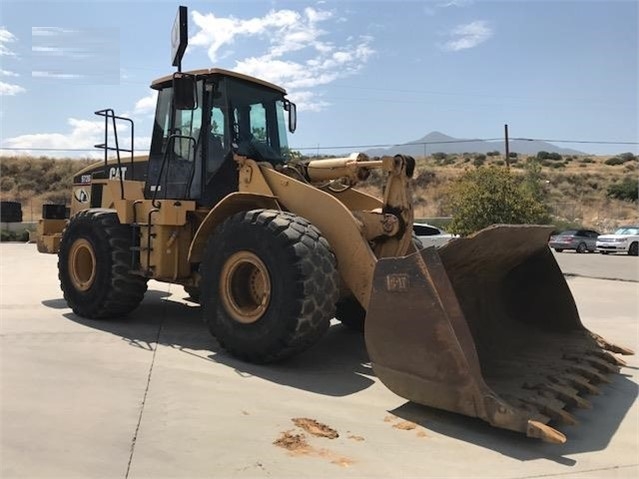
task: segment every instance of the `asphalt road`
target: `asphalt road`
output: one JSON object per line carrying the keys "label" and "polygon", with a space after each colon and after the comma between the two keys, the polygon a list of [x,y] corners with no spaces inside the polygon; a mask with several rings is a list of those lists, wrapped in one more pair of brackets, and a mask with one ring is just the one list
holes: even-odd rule
{"label": "asphalt road", "polygon": [[559,253],[552,251],[564,274],[570,275],[604,279],[610,279],[639,282],[639,257],[622,254],[614,254],[604,255],[596,253],[590,253],[580,254],[570,251],[566,251]]}
{"label": "asphalt road", "polygon": [[[140,308],[124,321],[88,321],[75,316],[66,305],[58,286],[55,256],[37,254],[34,245],[2,244],[0,248],[0,446],[0,477],[62,478],[231,477],[247,478],[318,477],[455,477],[528,478],[532,477],[627,478],[639,476],[639,408],[636,401],[639,362],[635,356],[625,357],[629,365],[592,399],[593,409],[575,412],[581,424],[562,428],[570,439],[562,446],[546,444],[508,431],[492,428],[481,421],[412,404],[388,391],[371,371],[362,337],[334,324],[318,346],[282,365],[256,366],[239,362],[224,353],[200,321],[199,308],[184,299],[182,288],[154,282]],[[613,342],[635,349],[639,346],[639,282],[571,277],[567,278],[585,325]],[[313,418],[340,433],[335,440],[306,434],[308,445],[293,452],[273,444],[288,431],[294,435],[302,432],[292,418]],[[619,275],[618,258],[563,254],[559,259],[563,267],[582,271],[569,261],[611,260],[602,275]]]}

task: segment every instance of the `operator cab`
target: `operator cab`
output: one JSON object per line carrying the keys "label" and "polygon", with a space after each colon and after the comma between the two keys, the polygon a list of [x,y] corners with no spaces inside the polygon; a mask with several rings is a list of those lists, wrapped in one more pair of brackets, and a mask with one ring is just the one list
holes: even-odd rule
{"label": "operator cab", "polygon": [[285,113],[288,113],[289,132],[295,130],[296,106],[286,99],[284,89],[258,79],[222,69],[210,69],[175,74],[154,81],[150,87],[159,91],[150,149],[148,171],[145,193],[146,198],[195,200],[199,205],[210,207],[226,195],[238,189],[237,165],[233,160],[233,152],[260,162],[268,162],[274,165],[286,163],[289,157]]}

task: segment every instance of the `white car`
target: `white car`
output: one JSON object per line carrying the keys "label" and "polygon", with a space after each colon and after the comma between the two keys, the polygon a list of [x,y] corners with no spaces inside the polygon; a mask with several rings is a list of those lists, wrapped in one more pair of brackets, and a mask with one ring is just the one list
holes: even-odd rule
{"label": "white car", "polygon": [[596,246],[596,250],[603,254],[614,253],[618,252],[625,253],[632,256],[637,256],[639,249],[639,226],[626,226],[618,229],[612,234],[600,235],[597,239]]}
{"label": "white car", "polygon": [[452,239],[456,237],[456,235],[450,234],[434,226],[424,223],[414,223],[413,227],[413,231],[415,235],[421,242],[424,247],[434,246],[438,247],[444,245]]}

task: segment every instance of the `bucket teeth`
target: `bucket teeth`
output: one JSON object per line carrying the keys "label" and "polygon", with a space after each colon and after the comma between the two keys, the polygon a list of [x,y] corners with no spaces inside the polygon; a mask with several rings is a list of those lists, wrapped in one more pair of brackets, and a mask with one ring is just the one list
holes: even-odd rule
{"label": "bucket teeth", "polygon": [[634,351],[628,348],[622,347],[609,342],[600,336],[593,333],[592,334],[600,347],[609,351],[620,354],[625,355],[635,355]]}
{"label": "bucket teeth", "polygon": [[574,425],[578,424],[577,419],[572,415],[563,409],[564,404],[560,401],[548,399],[541,396],[530,396],[526,398],[522,398],[522,400],[536,407],[544,414],[550,417],[551,419],[562,422],[569,425]]}
{"label": "bucket teeth", "polygon": [[590,402],[580,397],[577,390],[570,387],[557,384],[550,384],[546,383],[541,386],[540,387],[556,395],[557,398],[564,402],[582,409],[591,409],[592,405]]}
{"label": "bucket teeth", "polygon": [[604,350],[592,350],[594,351],[589,351],[589,355],[601,358],[610,363],[614,365],[622,367],[627,366],[627,363],[622,359],[615,356],[609,352]]}
{"label": "bucket teeth", "polygon": [[609,374],[614,374],[619,372],[620,370],[619,366],[611,364],[610,362],[590,354],[581,355],[575,354],[565,354],[563,358],[576,361],[582,364],[588,364],[596,369],[602,373]]}
{"label": "bucket teeth", "polygon": [[528,437],[537,438],[549,443],[562,444],[566,442],[566,437],[562,433],[543,423],[533,420],[528,420],[526,434]]}
{"label": "bucket teeth", "polygon": [[551,376],[550,379],[554,381],[559,383],[566,382],[573,386],[581,392],[586,392],[593,395],[599,395],[600,393],[599,388],[591,384],[588,379],[578,374],[565,373],[560,376]]}
{"label": "bucket teeth", "polygon": [[609,364],[611,363],[607,361],[596,357],[588,356],[583,359],[602,372],[612,374],[619,373],[620,370],[620,366]]}
{"label": "bucket teeth", "polygon": [[574,372],[583,376],[587,378],[592,381],[593,380],[597,382],[605,383],[609,383],[611,382],[606,376],[602,374],[596,369],[590,366],[582,364],[574,364],[568,368],[569,371]]}

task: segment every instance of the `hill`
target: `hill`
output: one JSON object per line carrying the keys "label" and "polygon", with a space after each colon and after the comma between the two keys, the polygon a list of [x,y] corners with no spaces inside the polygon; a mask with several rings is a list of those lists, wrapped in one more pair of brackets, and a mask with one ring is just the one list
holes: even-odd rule
{"label": "hill", "polygon": [[[462,139],[449,136],[440,132],[434,131],[414,141],[388,148],[377,148],[364,152],[371,156],[402,154],[410,155],[415,157],[429,155],[438,152],[450,154],[460,154],[465,152],[484,153],[499,151],[503,154],[505,149],[503,141],[487,141],[476,139]],[[540,151],[544,151],[566,155],[585,155],[586,153],[571,149],[559,147],[550,143],[542,141],[532,141],[510,140],[510,152],[516,152],[520,154],[535,154]]]}
{"label": "hill", "polygon": [[[558,158],[541,160],[541,179],[543,183],[547,202],[558,225],[582,225],[608,232],[619,224],[639,222],[639,213],[636,202],[617,199],[610,193],[616,188],[634,185],[636,195],[638,159],[629,153],[615,157],[567,155]],[[24,221],[39,220],[42,204],[47,202],[58,203],[69,201],[72,175],[95,160],[57,159],[42,157],[6,157],[0,157],[0,200],[21,201]],[[503,156],[490,156],[482,154],[442,154],[434,155],[416,155],[417,165],[413,183],[416,218],[448,217],[452,215],[447,203],[449,185],[467,169],[481,165],[505,166]],[[378,172],[374,172],[368,181],[357,187],[379,197],[384,180]],[[528,158],[521,154],[511,159],[513,171],[522,171]]]}

